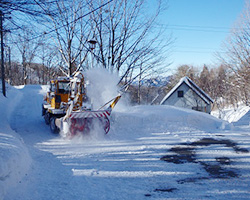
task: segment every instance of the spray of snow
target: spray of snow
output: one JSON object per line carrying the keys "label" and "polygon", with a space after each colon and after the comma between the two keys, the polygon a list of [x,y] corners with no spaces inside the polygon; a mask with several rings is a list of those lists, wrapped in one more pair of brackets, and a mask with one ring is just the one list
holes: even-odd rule
{"label": "spray of snow", "polygon": [[103,125],[97,122],[99,121],[94,121],[93,119],[91,126],[90,131],[84,132],[84,133],[76,131],[73,135],[73,133],[70,133],[70,128],[71,124],[70,121],[66,122],[66,121],[61,123],[63,123],[62,129],[63,128],[60,132],[60,135],[65,139],[69,140],[73,143],[80,143],[84,142],[91,140],[104,140],[105,138],[105,132],[102,126]]}
{"label": "spray of snow", "polygon": [[103,129],[99,123],[94,122],[90,131],[86,133],[82,134],[82,133],[76,135],[69,140],[71,144],[81,144],[81,143],[85,144],[90,142],[91,140],[91,143],[95,141],[102,141],[106,140],[105,135],[105,133]]}
{"label": "spray of snow", "polygon": [[[110,74],[107,70],[103,69],[92,69],[85,72],[85,79],[87,87],[87,95],[92,105],[92,110],[105,109],[107,108],[116,96],[120,94],[119,87],[116,85],[119,81],[119,77],[114,74]],[[85,141],[90,139],[93,140],[100,140],[104,139],[105,132],[103,126],[103,124],[99,122],[100,123],[95,123],[91,124],[91,128],[90,132],[86,135],[82,135],[78,137],[74,136],[77,142],[82,140]],[[61,136],[65,138],[71,138],[70,129],[70,121],[66,122],[63,122],[62,130],[60,132]],[[125,110],[127,103],[126,98],[124,98],[115,106],[116,110]],[[43,90],[47,89],[44,86]],[[106,106],[102,106],[106,104]],[[98,121],[93,121],[98,122]]]}
{"label": "spray of snow", "polygon": [[[87,86],[87,94],[90,99],[94,110],[98,109],[104,105],[106,103],[116,97],[119,93],[119,89],[120,89],[117,85],[119,81],[119,76],[115,74],[110,74],[107,70],[103,69],[93,69],[86,71],[86,78],[89,82]],[[123,96],[122,98],[116,106],[115,109],[118,110],[124,110],[127,106],[127,99]]]}
{"label": "spray of snow", "polygon": [[60,135],[64,138],[66,138],[68,133],[69,133],[69,126],[68,122],[64,121],[62,123],[62,130],[60,130]]}

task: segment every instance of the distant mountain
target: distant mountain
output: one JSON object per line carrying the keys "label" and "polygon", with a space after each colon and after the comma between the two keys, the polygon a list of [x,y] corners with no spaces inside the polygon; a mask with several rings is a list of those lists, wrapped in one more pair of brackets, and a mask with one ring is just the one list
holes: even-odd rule
{"label": "distant mountain", "polygon": [[[141,82],[142,87],[143,86],[147,86],[160,87],[165,86],[169,83],[171,76],[164,77],[160,76],[158,77],[151,78],[147,79],[143,79]],[[139,81],[137,80],[133,82],[133,85],[139,85]]]}

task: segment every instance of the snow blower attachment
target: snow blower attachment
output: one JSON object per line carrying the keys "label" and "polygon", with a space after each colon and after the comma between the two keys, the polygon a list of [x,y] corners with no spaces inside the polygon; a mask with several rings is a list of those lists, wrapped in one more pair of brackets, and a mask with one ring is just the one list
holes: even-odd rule
{"label": "snow blower attachment", "polygon": [[[77,72],[73,78],[59,78],[55,80],[50,81],[50,89],[45,98],[45,102],[43,104],[43,110],[42,114],[44,117],[46,124],[49,124],[51,131],[55,133],[60,131],[63,137],[72,137],[76,135],[83,134],[87,134],[96,127],[100,128],[107,134],[110,128],[110,123],[109,119],[112,110],[121,97],[121,95],[119,95],[107,103],[98,110],[93,111],[90,104],[88,103],[88,99],[86,95],[85,83],[84,78],[82,72]],[[107,106],[109,108],[102,109]]]}

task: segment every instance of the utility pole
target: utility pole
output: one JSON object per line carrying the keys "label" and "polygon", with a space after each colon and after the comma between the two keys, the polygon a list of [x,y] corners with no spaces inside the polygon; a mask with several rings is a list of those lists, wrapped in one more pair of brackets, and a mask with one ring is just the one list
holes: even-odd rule
{"label": "utility pole", "polygon": [[9,81],[10,79],[9,84],[13,84],[10,82],[12,81],[11,70],[11,53],[10,46],[8,46],[9,56],[8,54],[9,60],[9,75],[8,73],[9,77]]}
{"label": "utility pole", "polygon": [[5,97],[6,97],[6,92],[5,81],[5,77],[4,62],[4,50],[3,35],[3,13],[4,12],[0,11],[0,27],[1,43],[1,64],[2,80],[2,92]]}

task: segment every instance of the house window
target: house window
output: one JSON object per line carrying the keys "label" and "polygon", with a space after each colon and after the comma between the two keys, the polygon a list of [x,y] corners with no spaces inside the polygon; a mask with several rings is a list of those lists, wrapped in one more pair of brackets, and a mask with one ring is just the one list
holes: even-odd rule
{"label": "house window", "polygon": [[192,110],[201,111],[205,110],[203,109],[205,108],[198,106],[194,106],[196,107],[192,107]]}
{"label": "house window", "polygon": [[184,96],[184,92],[182,91],[178,91],[178,97],[180,98]]}

